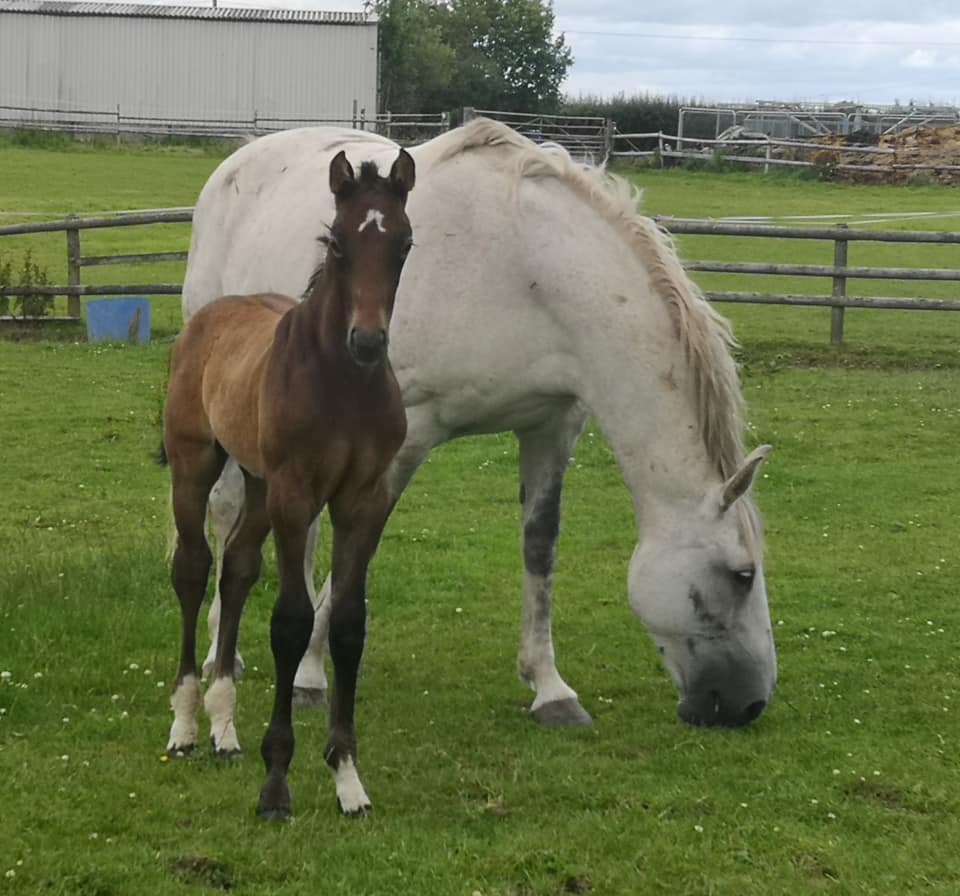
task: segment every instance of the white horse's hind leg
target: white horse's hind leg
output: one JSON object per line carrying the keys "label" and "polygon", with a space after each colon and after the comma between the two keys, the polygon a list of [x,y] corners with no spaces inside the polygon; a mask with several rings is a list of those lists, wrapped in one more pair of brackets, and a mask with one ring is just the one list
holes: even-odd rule
{"label": "white horse's hind leg", "polygon": [[315,587],[315,562],[320,521],[319,516],[308,530],[304,563],[305,582],[314,610],[314,626],[309,645],[298,667],[294,682],[293,705],[298,708],[323,708],[327,701],[327,682],[324,661],[331,603],[329,599],[331,583],[328,575],[318,598]]}
{"label": "white horse's hind leg", "polygon": [[[221,607],[219,591],[222,573],[224,546],[240,515],[244,504],[244,480],[239,465],[231,458],[227,462],[221,475],[211,492],[208,504],[209,516],[214,527],[216,566],[215,593],[208,615],[208,630],[210,638],[210,646],[202,667],[204,678],[209,678],[213,669],[216,655]],[[235,656],[235,676],[239,678],[245,666],[238,651]]]}
{"label": "white horse's hind leg", "polygon": [[552,637],[551,609],[552,601],[552,579],[559,529],[561,488],[568,459],[585,421],[586,413],[581,405],[575,403],[560,417],[537,429],[517,433],[520,442],[521,498],[523,513],[524,600],[518,668],[520,676],[537,693],[530,710],[535,720],[546,726],[590,725],[591,718],[581,705],[576,692],[563,681],[556,667]]}

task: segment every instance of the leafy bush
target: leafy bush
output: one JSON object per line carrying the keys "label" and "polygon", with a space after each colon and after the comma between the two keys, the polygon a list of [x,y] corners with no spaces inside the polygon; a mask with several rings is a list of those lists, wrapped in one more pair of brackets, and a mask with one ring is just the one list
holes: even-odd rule
{"label": "leafy bush", "polygon": [[[47,270],[43,268],[34,260],[32,250],[27,249],[22,256],[19,266],[15,269],[13,260],[0,256],[0,288],[12,286],[26,287],[39,286],[47,286],[50,282]],[[49,315],[53,308],[52,297],[41,293],[29,293],[13,297],[4,295],[0,296],[0,316],[41,317]]]}

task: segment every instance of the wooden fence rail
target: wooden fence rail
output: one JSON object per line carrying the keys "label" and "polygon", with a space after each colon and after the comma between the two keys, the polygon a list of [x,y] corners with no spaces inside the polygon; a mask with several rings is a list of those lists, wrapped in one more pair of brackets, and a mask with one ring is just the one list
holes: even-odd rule
{"label": "wooden fence rail", "polygon": [[911,244],[960,245],[960,232],[850,230],[845,224],[828,227],[796,227],[677,218],[661,216],[655,220],[671,233],[676,234],[818,240],[832,241],[834,245],[834,265],[811,265],[709,261],[684,261],[684,268],[690,271],[755,275],[808,276],[831,278],[832,288],[830,296],[754,293],[734,291],[710,291],[705,294],[710,300],[736,303],[831,307],[831,341],[838,345],[843,339],[845,308],[960,311],[960,301],[938,300],[920,297],[910,298],[847,295],[847,282],[852,279],[949,282],[960,281],[960,269],[852,267],[848,265],[848,247],[851,242],[890,242]]}
{"label": "wooden fence rail", "polygon": [[134,293],[153,295],[180,295],[182,284],[146,284],[85,286],[81,284],[81,268],[111,264],[138,264],[186,260],[188,252],[183,251],[125,254],[109,256],[82,256],[80,234],[82,230],[192,222],[193,208],[176,208],[85,218],[70,214],[65,220],[0,226],[0,237],[55,232],[65,232],[66,238],[68,283],[63,286],[14,286],[0,287],[0,296],[50,296],[65,295],[68,299],[67,319],[79,320],[82,315],[80,296],[124,295]]}
{"label": "wooden fence rail", "polygon": [[[794,227],[660,216],[655,220],[673,234],[815,240],[832,241],[834,248],[833,265],[760,263],[711,260],[690,260],[683,262],[687,271],[743,275],[768,275],[822,277],[832,281],[830,295],[767,294],[738,291],[712,291],[705,294],[712,301],[754,304],[831,307],[831,341],[842,343],[845,308],[960,311],[960,301],[876,296],[856,296],[848,294],[848,281],[856,279],[941,282],[960,282],[960,270],[944,268],[857,267],[848,265],[848,244],[858,242],[883,242],[909,244],[960,245],[960,232],[906,231],[881,231],[850,229],[844,224],[827,227]],[[83,256],[80,237],[82,230],[191,222],[193,210],[187,207],[86,218],[72,215],[58,221],[0,226],[0,237],[37,233],[64,232],[66,236],[68,284],[60,286],[12,286],[0,288],[0,296],[67,295],[69,319],[81,318],[80,296],[104,296],[134,294],[155,295],[180,295],[182,283],[127,284],[94,286],[81,284],[82,268],[112,264],[135,264],[186,260],[186,251]]]}

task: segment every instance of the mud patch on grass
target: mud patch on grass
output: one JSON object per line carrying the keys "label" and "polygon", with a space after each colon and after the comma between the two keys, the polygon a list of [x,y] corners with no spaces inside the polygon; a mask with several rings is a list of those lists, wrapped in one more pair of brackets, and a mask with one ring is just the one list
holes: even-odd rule
{"label": "mud patch on grass", "polygon": [[197,855],[179,857],[170,864],[170,871],[173,876],[184,883],[190,883],[221,891],[231,891],[234,886],[233,871],[230,865],[219,860],[205,856]]}

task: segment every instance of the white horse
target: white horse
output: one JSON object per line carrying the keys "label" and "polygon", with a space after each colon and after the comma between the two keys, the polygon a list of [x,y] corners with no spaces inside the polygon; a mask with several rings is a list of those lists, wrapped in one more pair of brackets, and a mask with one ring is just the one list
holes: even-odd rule
{"label": "white horse", "polygon": [[[391,354],[406,408],[409,432],[389,477],[396,498],[433,447],[458,436],[513,430],[519,439],[525,573],[518,673],[535,691],[531,715],[547,725],[590,724],[590,717],[556,668],[551,628],[551,589],[563,475],[589,409],[606,435],[634,502],[638,540],[629,568],[629,603],[652,637],[680,693],[679,715],[691,724],[741,726],[758,717],[772,696],[777,668],[763,570],[762,529],[749,490],[769,445],[743,456],[743,404],[727,325],[687,278],[666,235],[636,210],[637,194],[624,181],[575,165],[561,149],[539,147],[500,124],[481,119],[412,149],[419,181],[407,208],[418,238],[401,280],[391,331]],[[183,301],[185,318],[220,295],[271,291],[300,296],[318,260],[317,236],[334,213],[324,182],[331,157],[343,148],[355,160],[372,158],[387,166],[396,156],[397,145],[373,134],[334,128],[307,128],[253,140],[224,161],[208,180],[197,202]],[[301,703],[320,702],[327,686],[323,665],[330,592],[329,578],[316,602],[314,637],[296,678]],[[226,473],[210,502],[220,544],[233,527],[242,499],[242,476]],[[231,713],[217,705],[213,741],[234,737]],[[176,702],[178,730],[196,732],[196,706]],[[218,613],[216,600],[209,616],[214,653]],[[313,588],[313,550],[304,562],[308,587]]]}

